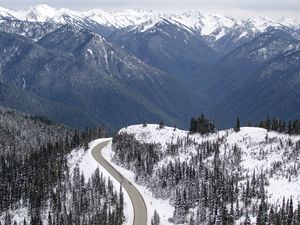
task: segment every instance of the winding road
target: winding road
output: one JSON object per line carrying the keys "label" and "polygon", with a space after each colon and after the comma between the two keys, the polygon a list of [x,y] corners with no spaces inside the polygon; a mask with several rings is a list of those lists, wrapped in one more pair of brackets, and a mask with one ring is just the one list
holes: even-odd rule
{"label": "winding road", "polygon": [[96,161],[104,167],[122,186],[127,192],[132,202],[134,211],[134,216],[133,225],[147,225],[147,209],[143,198],[140,193],[135,186],[116,170],[108,161],[103,158],[102,153],[101,153],[103,148],[107,145],[109,141],[105,141],[100,143],[93,148],[91,152]]}

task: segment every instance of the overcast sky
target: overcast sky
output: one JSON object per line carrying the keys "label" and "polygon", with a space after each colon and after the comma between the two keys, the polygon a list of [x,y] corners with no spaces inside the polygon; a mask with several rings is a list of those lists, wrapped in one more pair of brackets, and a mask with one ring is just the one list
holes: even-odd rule
{"label": "overcast sky", "polygon": [[42,1],[38,0],[1,0],[0,5],[7,8],[14,9],[26,8],[26,7],[39,4],[47,4],[54,7],[63,7],[78,10],[85,10],[93,8],[99,8],[109,10],[115,10],[132,8],[151,9],[162,11],[177,11],[199,9],[203,10],[221,12],[230,15],[240,17],[268,16],[271,17],[292,17],[300,20],[300,0],[46,0]]}

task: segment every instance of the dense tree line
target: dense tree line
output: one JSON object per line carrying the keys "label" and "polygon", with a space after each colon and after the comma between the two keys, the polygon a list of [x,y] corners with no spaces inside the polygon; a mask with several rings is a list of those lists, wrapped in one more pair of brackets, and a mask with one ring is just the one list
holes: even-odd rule
{"label": "dense tree line", "polygon": [[188,130],[192,133],[199,133],[202,135],[215,132],[215,125],[214,121],[210,120],[206,118],[205,117],[203,113],[201,113],[201,115],[197,118],[192,117],[191,120],[190,125],[190,129]]}
{"label": "dense tree line", "polygon": [[152,144],[142,144],[135,139],[134,136],[126,133],[122,133],[114,136],[113,141],[114,148],[117,153],[118,161],[122,162],[122,165],[126,168],[132,170],[136,173],[136,179],[140,179],[152,174],[154,165],[158,162],[160,158],[160,154],[156,145]]}
{"label": "dense tree line", "polygon": [[300,133],[300,120],[296,119],[297,120],[290,120],[287,122],[278,118],[273,118],[267,117],[264,121],[260,122],[258,126],[266,129],[269,131],[274,131],[282,133],[284,133],[292,135],[299,135]]}
{"label": "dense tree line", "polygon": [[[276,164],[268,171],[243,171],[241,166],[242,150],[237,145],[229,146],[225,143],[227,137],[220,137],[215,140],[207,140],[200,143],[195,142],[189,135],[179,140],[174,144],[169,142],[165,148],[157,144],[142,143],[135,139],[133,135],[122,133],[116,135],[113,140],[113,149],[116,153],[114,157],[115,162],[135,172],[137,181],[147,186],[152,192],[155,197],[169,199],[174,208],[173,217],[168,220],[176,224],[202,225],[221,225],[242,224],[275,225],[279,224],[290,225],[300,224],[300,209],[298,202],[294,203],[292,198],[283,201],[282,205],[275,205],[267,201],[266,187],[269,183],[269,177],[281,172],[283,164]],[[281,147],[288,146],[293,149],[288,157],[298,158],[300,154],[299,143],[284,142],[280,140]],[[192,146],[197,152],[192,154],[189,160],[182,161],[179,156],[180,152],[184,152]],[[289,170],[291,174],[297,174],[300,164]],[[174,159],[161,164],[160,161],[170,156]],[[225,146],[226,150],[220,155],[220,145]],[[265,153],[262,149],[257,157],[264,157]],[[271,139],[266,139],[266,143],[272,143]],[[153,216],[152,223],[156,224]]]}

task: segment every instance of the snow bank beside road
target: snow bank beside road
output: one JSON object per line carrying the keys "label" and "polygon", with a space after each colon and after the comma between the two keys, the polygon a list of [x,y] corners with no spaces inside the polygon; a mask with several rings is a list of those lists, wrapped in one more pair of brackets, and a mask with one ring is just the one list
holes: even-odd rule
{"label": "snow bank beside road", "polygon": [[[94,147],[99,144],[103,142],[111,140],[111,138],[103,138],[101,139],[97,139],[93,141],[89,144],[89,148],[86,152],[83,148],[73,150],[68,157],[68,162],[70,169],[71,175],[76,165],[78,164],[80,171],[84,174],[86,181],[90,178],[96,169],[99,168],[101,174],[102,173],[107,180],[109,176],[111,179],[116,190],[118,191],[120,186],[119,182],[104,169],[93,157],[91,152]],[[125,189],[122,189],[124,194],[124,203],[125,201],[124,213],[126,220],[125,225],[132,225],[133,223],[133,217],[134,213],[133,210],[133,206],[129,196]]]}
{"label": "snow bank beside road", "polygon": [[128,180],[136,187],[143,197],[146,204],[147,210],[148,221],[147,224],[150,225],[151,223],[151,219],[153,215],[155,210],[159,213],[160,219],[160,223],[163,225],[172,225],[174,224],[168,222],[168,219],[173,216],[173,212],[174,208],[169,204],[168,200],[163,200],[154,198],[149,190],[143,186],[137,184],[134,179],[135,175],[132,171],[127,170],[122,167],[119,166],[112,162],[112,158],[114,154],[111,147],[112,147],[112,142],[108,142],[110,143],[103,149],[102,154],[105,159],[112,164],[115,169],[117,170]]}

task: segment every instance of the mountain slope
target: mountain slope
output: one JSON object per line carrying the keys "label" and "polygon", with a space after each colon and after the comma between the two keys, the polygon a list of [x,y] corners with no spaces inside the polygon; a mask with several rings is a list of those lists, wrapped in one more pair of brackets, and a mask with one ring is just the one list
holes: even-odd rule
{"label": "mountain slope", "polygon": [[108,38],[109,41],[127,50],[145,62],[164,71],[169,74],[173,75],[177,78],[184,81],[192,79],[218,58],[218,54],[208,46],[200,35],[181,24],[168,21],[164,19],[159,19],[148,24],[143,24],[135,28],[128,31],[124,30],[115,31]]}
{"label": "mountain slope", "polygon": [[140,95],[140,97],[134,97],[148,104],[155,110],[157,108],[167,113],[175,118],[183,118],[183,114],[191,114],[197,106],[192,106],[195,101],[188,90],[172,79],[172,77],[142,62],[137,58],[129,54],[125,51],[107,42],[104,38],[84,30],[79,30],[66,26],[48,35],[38,43],[47,48],[61,50],[73,54],[79,60],[88,61],[89,66],[101,71],[108,77],[112,79],[137,96]]}
{"label": "mountain slope", "polygon": [[[281,56],[289,49],[294,50],[299,42],[290,33],[280,29],[269,29],[269,30],[255,38],[251,41],[234,50],[220,60],[210,69],[206,71],[207,73],[201,77],[198,82],[194,82],[193,87],[198,87],[202,96],[204,95],[211,99],[214,103],[209,110],[211,117],[214,118],[221,127],[227,127],[234,123],[236,117],[240,116],[244,122],[256,122],[260,119],[264,118],[268,113],[274,116],[281,116],[287,119],[292,118],[298,114],[291,113],[299,103],[297,99],[298,94],[296,90],[285,82],[296,75],[289,74],[289,71],[298,71],[297,63],[292,64],[286,63],[291,67],[286,66],[282,63],[276,64],[273,60]],[[269,65],[272,61],[276,68],[281,68],[281,76],[286,78],[280,79],[276,76],[269,76],[269,79],[260,77],[261,71],[268,71],[274,74]],[[280,105],[275,103],[281,101]],[[224,110],[221,115],[220,110]]]}
{"label": "mountain slope", "polygon": [[[233,113],[240,116],[245,122],[250,121],[257,121],[258,118],[262,119],[268,114],[274,116],[279,116],[288,119],[294,119],[300,117],[298,110],[300,102],[300,96],[299,91],[300,85],[299,81],[300,77],[299,73],[300,69],[299,61],[300,55],[299,50],[293,49],[280,54],[276,57],[265,64],[248,78],[237,87],[230,91],[228,95],[223,99],[223,103],[218,104],[215,109],[216,111],[221,109],[225,110],[220,119],[227,120],[224,118],[229,118],[229,115]],[[251,108],[246,112],[244,109],[250,106]],[[233,124],[234,120],[232,118],[231,123]]]}
{"label": "mountain slope", "polygon": [[[42,98],[75,108],[79,108],[92,118],[97,118],[98,122],[102,121],[113,127],[119,126],[130,121],[136,122],[146,120],[153,121],[163,119],[170,122],[180,124],[184,115],[192,114],[193,101],[179,84],[162,72],[143,63],[125,52],[115,48],[98,35],[85,30],[65,26],[47,35],[36,44],[22,37],[2,32],[2,52],[5,52],[1,66],[1,79],[3,83],[28,91]],[[65,36],[64,42],[60,41]],[[170,99],[174,99],[171,104]]]}
{"label": "mountain slope", "polygon": [[0,23],[0,30],[5,32],[10,33],[21,35],[36,41],[38,40],[47,34],[53,31],[59,27],[60,26],[59,24],[51,23],[31,22],[15,20],[5,20],[1,22]]}
{"label": "mountain slope", "polygon": [[49,142],[54,142],[68,137],[69,138],[73,135],[74,131],[73,130],[58,124],[52,122],[45,118],[39,117],[30,116],[30,115],[15,111],[8,108],[0,107],[0,122],[1,150],[0,155],[14,154],[20,155],[29,153],[35,149],[36,151],[43,146],[44,146]]}

